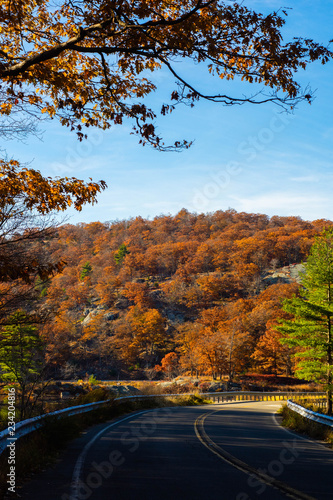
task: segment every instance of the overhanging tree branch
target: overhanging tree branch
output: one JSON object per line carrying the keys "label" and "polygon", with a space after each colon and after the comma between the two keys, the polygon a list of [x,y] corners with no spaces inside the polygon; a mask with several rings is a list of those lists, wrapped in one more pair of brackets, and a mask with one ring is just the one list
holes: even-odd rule
{"label": "overhanging tree branch", "polygon": [[[98,0],[94,3],[84,0],[78,4],[67,0],[62,0],[51,10],[48,0],[28,0],[23,4],[17,4],[13,10],[4,10],[0,19],[1,34],[0,69],[0,81],[5,92],[0,97],[0,114],[9,115],[16,109],[30,110],[60,119],[61,123],[77,131],[80,140],[84,137],[82,127],[98,126],[104,129],[116,124],[121,124],[124,117],[132,119],[143,144],[148,142],[160,150],[162,141],[156,134],[154,124],[147,122],[148,115],[156,117],[156,113],[144,106],[144,98],[157,88],[151,77],[163,64],[181,85],[180,91],[170,90],[172,104],[184,102],[192,105],[201,99],[226,105],[274,103],[289,110],[302,100],[311,101],[312,92],[302,90],[295,77],[298,70],[317,60],[325,64],[333,57],[333,53],[327,48],[309,39],[296,38],[285,44],[280,33],[285,21],[286,11],[274,12],[266,16],[236,3],[219,0],[184,0],[161,2]],[[200,63],[198,72],[205,67],[216,80],[216,93],[198,89],[185,73],[182,77],[174,66],[174,60]],[[248,95],[232,96],[223,90],[223,80],[239,78],[247,84],[255,84],[257,88]],[[187,148],[187,142],[176,141],[174,146],[177,150],[180,144]],[[105,88],[106,74],[109,79]],[[261,92],[262,87],[270,90]]]}

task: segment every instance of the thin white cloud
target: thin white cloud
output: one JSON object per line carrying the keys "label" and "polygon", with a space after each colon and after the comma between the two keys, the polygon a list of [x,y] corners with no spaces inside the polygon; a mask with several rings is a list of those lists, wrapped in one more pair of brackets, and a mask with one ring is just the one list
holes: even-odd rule
{"label": "thin white cloud", "polygon": [[307,176],[303,176],[290,178],[289,180],[294,182],[298,182],[311,183],[318,182],[321,180],[322,176],[318,175],[309,175]]}
{"label": "thin white cloud", "polygon": [[234,208],[241,211],[250,212],[258,212],[270,215],[278,214],[281,215],[300,215],[304,218],[311,220],[322,217],[324,212],[330,212],[332,215],[333,205],[333,201],[328,197],[321,197],[317,195],[302,195],[285,192],[271,192],[266,194],[246,198],[246,197],[241,198],[236,196],[229,196],[234,202]]}

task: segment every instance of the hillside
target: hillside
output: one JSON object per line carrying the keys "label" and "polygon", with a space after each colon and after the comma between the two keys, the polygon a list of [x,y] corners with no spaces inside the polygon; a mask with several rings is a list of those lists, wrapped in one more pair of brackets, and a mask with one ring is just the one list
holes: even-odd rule
{"label": "hillside", "polygon": [[282,347],[272,326],[281,315],[281,299],[297,293],[301,264],[306,258],[316,234],[333,223],[325,220],[308,222],[296,217],[269,217],[265,215],[240,213],[231,210],[199,215],[182,210],[175,216],[166,215],[147,220],[139,217],[132,220],[61,226],[55,236],[42,242],[43,251],[66,264],[62,272],[46,282],[38,281],[38,310],[47,318],[41,331],[47,346],[48,374],[58,378],[82,378],[87,372],[100,378],[153,377],[161,369],[170,374],[188,373],[232,376],[249,370],[253,372],[291,374],[293,369],[289,348]]}

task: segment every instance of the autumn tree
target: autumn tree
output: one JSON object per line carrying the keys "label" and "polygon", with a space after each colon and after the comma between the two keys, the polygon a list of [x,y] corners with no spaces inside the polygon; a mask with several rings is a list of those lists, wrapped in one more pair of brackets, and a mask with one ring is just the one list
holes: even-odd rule
{"label": "autumn tree", "polygon": [[152,304],[149,295],[149,289],[146,283],[137,283],[129,282],[124,285],[123,295],[130,300],[141,309],[149,308]]}
{"label": "autumn tree", "polygon": [[296,372],[298,376],[325,384],[327,397],[327,413],[332,415],[332,397],[333,385],[332,381],[333,363],[332,353],[333,347],[332,327],[333,307],[333,229],[329,229],[319,236],[312,247],[305,268],[305,273],[302,280],[301,296],[286,300],[284,304],[284,310],[295,317],[291,320],[284,320],[279,328],[285,337],[281,341],[291,347],[296,348],[297,367]]}
{"label": "autumn tree", "polygon": [[147,309],[142,309],[137,306],[134,306],[129,309],[123,322],[117,325],[117,330],[115,336],[115,346],[121,350],[121,355],[124,361],[128,363],[137,363],[146,368],[154,367],[161,351],[165,345],[166,341],[165,328],[165,321],[160,312],[156,309],[151,308]]}
{"label": "autumn tree", "polygon": [[[116,359],[114,351],[112,332],[105,319],[105,312],[97,312],[89,316],[88,321],[84,321],[84,325],[80,329],[81,334],[78,338],[76,348],[80,367],[87,367],[89,372],[92,373],[102,375],[108,375],[114,371],[116,363]],[[84,356],[81,355],[84,351]]]}
{"label": "autumn tree", "polygon": [[[312,101],[311,91],[302,89],[293,76],[300,69],[305,69],[310,62],[318,60],[325,64],[333,55],[329,49],[307,38],[295,38],[285,43],[281,34],[288,13],[284,10],[264,15],[237,3],[228,3],[221,0],[180,0],[176,2],[100,0],[75,2],[63,0],[54,4],[47,0],[4,0],[0,15],[1,32],[0,73],[2,84],[0,95],[0,111],[5,117],[16,111],[58,118],[62,124],[77,131],[80,139],[84,136],[84,128],[94,126],[108,128],[113,124],[122,124],[126,118],[134,121],[134,128],[143,144],[147,142],[160,149],[166,147],[154,127],[156,112],[146,105],[143,99],[157,88],[149,73],[166,68],[178,85],[170,91],[170,103],[162,105],[160,112],[163,116],[173,110],[177,104],[184,103],[192,106],[200,99],[231,105],[236,104],[274,102],[290,109],[300,100]],[[178,61],[191,61],[198,64],[200,75],[203,69],[220,80],[242,79],[246,91],[247,84],[254,84],[254,90],[248,95],[228,96],[218,83],[215,92],[210,93],[200,88],[183,73]],[[189,146],[187,141],[177,140],[172,147],[179,148]],[[261,87],[267,88],[268,92],[260,92]]]}
{"label": "autumn tree", "polygon": [[258,295],[255,300],[255,306],[249,315],[248,322],[249,332],[251,333],[253,350],[251,358],[254,362],[254,368],[257,372],[280,374],[284,372],[288,377],[293,373],[294,363],[292,359],[293,350],[286,345],[282,345],[280,341],[282,334],[276,331],[275,327],[280,319],[291,319],[290,315],[282,310],[282,305],[284,300],[298,294],[299,285],[296,283],[272,284]]}
{"label": "autumn tree", "polygon": [[198,345],[201,359],[201,364],[204,368],[204,374],[210,374],[215,380],[219,374],[220,378],[221,378],[223,374],[227,372],[228,368],[228,361],[227,352],[225,348],[223,336],[222,336],[220,331],[216,331],[209,328],[204,328],[200,336]]}
{"label": "autumn tree", "polygon": [[160,371],[164,373],[165,373],[168,378],[172,378],[178,374],[179,370],[179,359],[177,353],[173,352],[169,352],[169,353],[165,355],[161,361],[161,364],[155,366],[155,370],[158,372]]}
{"label": "autumn tree", "polygon": [[276,375],[283,373],[287,376],[291,376],[293,373],[294,363],[292,358],[295,350],[286,345],[282,345],[281,342],[282,334],[276,330],[277,323],[275,322],[268,321],[264,335],[259,340],[256,345],[255,349],[251,356],[251,358],[255,361],[257,370],[264,373],[272,373]]}
{"label": "autumn tree", "polygon": [[23,244],[50,236],[56,224],[50,215],[57,211],[62,211],[72,205],[79,211],[85,203],[95,203],[97,194],[106,186],[104,182],[98,183],[85,183],[76,179],[62,178],[53,179],[44,177],[40,172],[32,169],[23,168],[14,160],[7,162],[0,160],[0,254],[1,258],[0,271],[0,281],[6,281],[21,278],[28,282],[32,273],[37,272],[42,279],[55,271],[59,271],[59,263],[54,264],[50,262],[43,264],[34,255],[27,259],[27,254],[23,250]]}
{"label": "autumn tree", "polygon": [[77,334],[75,326],[75,322],[67,311],[61,310],[50,322],[45,328],[45,332],[44,336],[46,341],[46,360],[48,367],[48,373],[53,376],[59,376],[59,369],[67,363],[73,356],[74,349],[77,344]]}
{"label": "autumn tree", "polygon": [[189,372],[192,377],[194,374],[198,375],[202,368],[202,359],[199,345],[199,341],[202,330],[202,326],[197,323],[185,323],[178,326],[175,338],[178,348],[178,352],[180,353],[179,364],[184,372]]}

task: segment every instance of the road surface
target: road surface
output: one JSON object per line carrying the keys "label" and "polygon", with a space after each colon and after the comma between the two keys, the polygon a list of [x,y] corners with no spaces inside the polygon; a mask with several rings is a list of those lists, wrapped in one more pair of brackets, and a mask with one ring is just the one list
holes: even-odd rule
{"label": "road surface", "polygon": [[281,403],[277,402],[237,402],[194,407],[163,408],[138,412],[91,428],[78,439],[74,440],[57,464],[50,469],[36,476],[21,489],[20,494],[23,500],[213,500],[279,500],[288,498],[325,500],[332,499],[333,451],[321,444],[298,436],[278,426],[275,414]]}

